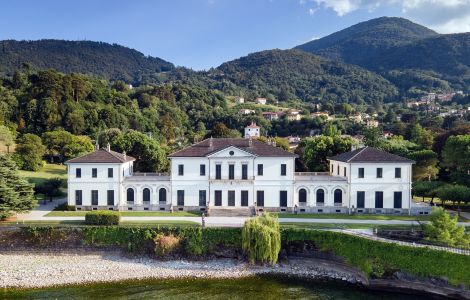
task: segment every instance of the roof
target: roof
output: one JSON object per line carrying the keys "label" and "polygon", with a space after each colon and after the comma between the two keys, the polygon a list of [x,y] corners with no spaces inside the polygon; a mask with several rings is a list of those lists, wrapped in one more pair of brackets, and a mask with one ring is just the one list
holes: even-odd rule
{"label": "roof", "polygon": [[364,147],[356,150],[340,154],[329,158],[331,160],[351,163],[362,162],[383,162],[390,163],[397,162],[410,163],[414,163],[414,161],[409,159],[374,148],[370,147]]}
{"label": "roof", "polygon": [[257,124],[253,122],[249,125],[245,127],[248,128],[260,128],[260,127],[256,125]]}
{"label": "roof", "polygon": [[65,162],[66,164],[73,163],[123,163],[136,160],[133,157],[113,151],[102,148],[95,151],[76,158],[71,159]]}
{"label": "roof", "polygon": [[[250,144],[250,139],[242,138],[210,138],[202,141],[189,147],[171,154],[169,157],[204,157],[229,147],[232,146],[257,156],[262,157],[298,157],[293,153],[289,152],[278,147],[275,147],[254,139],[251,142],[251,147]],[[210,145],[212,139],[212,148]]]}

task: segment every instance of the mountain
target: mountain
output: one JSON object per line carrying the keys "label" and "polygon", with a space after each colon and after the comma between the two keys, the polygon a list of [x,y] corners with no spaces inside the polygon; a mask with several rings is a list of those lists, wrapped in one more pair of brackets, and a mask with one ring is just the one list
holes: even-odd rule
{"label": "mountain", "polygon": [[402,92],[406,93],[416,89],[447,89],[451,88],[467,90],[470,83],[470,33],[441,35],[425,27],[402,18],[395,18],[383,17],[363,22],[317,40],[296,47],[294,48],[329,58],[360,66],[380,74],[396,85]]}
{"label": "mountain", "polygon": [[100,42],[83,41],[48,40],[28,41],[5,40],[0,42],[0,72],[4,74],[11,74],[25,63],[29,64],[36,69],[55,69],[65,73],[78,72],[93,75],[113,80],[121,80],[134,83],[140,82],[144,78],[152,75],[155,73],[167,71],[174,69],[174,65],[162,59],[153,57],[147,56],[135,50],[119,45]]}
{"label": "mountain", "polygon": [[381,17],[357,24],[322,38],[294,47],[297,49],[316,54],[333,59],[338,59],[350,63],[368,67],[373,66],[373,62],[370,62],[371,57],[374,58],[381,54],[386,50],[428,37],[433,37],[439,34],[423,26],[414,23],[406,19],[393,17]]}
{"label": "mountain", "polygon": [[364,101],[370,103],[377,101],[385,101],[395,99],[397,92],[395,87],[389,82],[380,76],[356,66],[350,65],[337,61],[330,60],[298,50],[268,50],[255,53],[223,64],[206,75],[218,81],[228,81],[240,87],[256,92],[260,95],[264,96],[272,94],[281,101],[287,99],[291,94],[305,101],[359,102]]}

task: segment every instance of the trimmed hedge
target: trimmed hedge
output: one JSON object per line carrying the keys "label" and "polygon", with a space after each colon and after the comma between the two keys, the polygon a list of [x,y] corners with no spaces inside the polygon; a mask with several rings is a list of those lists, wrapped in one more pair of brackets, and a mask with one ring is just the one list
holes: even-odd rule
{"label": "trimmed hedge", "polygon": [[111,211],[92,211],[85,214],[85,223],[89,225],[118,225],[120,221],[120,214],[119,212]]}

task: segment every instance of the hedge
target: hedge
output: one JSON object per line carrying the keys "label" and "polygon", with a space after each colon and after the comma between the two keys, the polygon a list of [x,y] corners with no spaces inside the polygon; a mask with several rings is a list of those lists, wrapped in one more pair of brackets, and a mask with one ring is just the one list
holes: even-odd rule
{"label": "hedge", "polygon": [[[464,284],[470,287],[470,256],[424,248],[416,248],[375,241],[337,232],[303,229],[286,228],[281,230],[281,240],[284,248],[291,242],[310,241],[320,250],[329,252],[344,259],[347,263],[358,268],[371,277],[379,277],[387,273],[398,271],[406,272],[421,277],[445,277],[453,284]],[[82,228],[25,227],[21,229],[25,238],[34,241],[50,240],[49,244],[53,244],[53,239],[69,235],[65,231],[76,231],[75,236],[85,245],[108,246],[115,246],[124,247],[133,252],[154,253],[155,246],[153,239],[159,234],[172,234],[180,239],[183,254],[192,257],[199,257],[212,254],[219,250],[230,250],[242,254],[242,228],[236,228],[165,227],[164,226],[150,227],[87,226]],[[61,234],[53,233],[57,230],[61,230]]]}
{"label": "hedge", "polygon": [[89,225],[118,225],[120,221],[120,214],[119,212],[111,211],[92,211],[85,214],[85,223]]}

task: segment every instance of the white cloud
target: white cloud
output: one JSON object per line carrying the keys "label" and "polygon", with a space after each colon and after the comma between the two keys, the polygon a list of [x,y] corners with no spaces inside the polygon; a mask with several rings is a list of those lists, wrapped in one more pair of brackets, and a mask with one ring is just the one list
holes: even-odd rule
{"label": "white cloud", "polygon": [[311,0],[319,7],[333,10],[338,16],[342,16],[358,10],[365,10],[372,12],[380,7],[395,7],[401,9],[403,16],[411,19],[417,22],[430,27],[442,33],[461,32],[470,31],[470,0]]}
{"label": "white cloud", "polygon": [[317,8],[310,8],[308,11],[309,15],[312,16],[319,10],[318,6]]}

